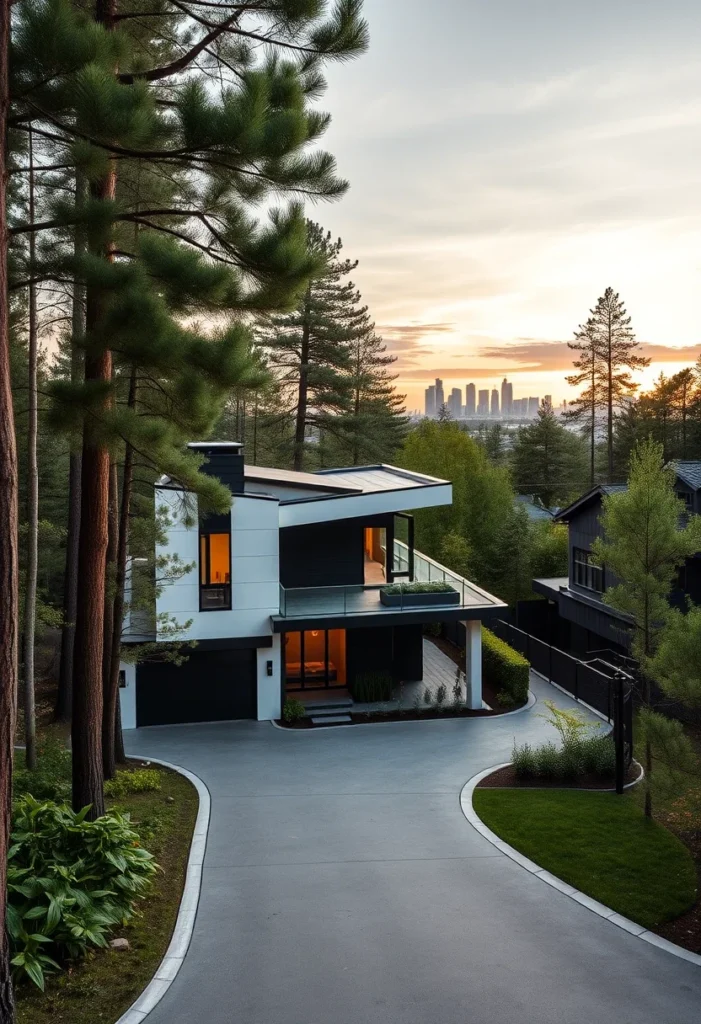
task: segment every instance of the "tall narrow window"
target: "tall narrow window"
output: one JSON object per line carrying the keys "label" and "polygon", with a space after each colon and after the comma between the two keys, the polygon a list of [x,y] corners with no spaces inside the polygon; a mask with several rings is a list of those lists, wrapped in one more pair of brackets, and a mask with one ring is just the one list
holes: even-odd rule
{"label": "tall narrow window", "polygon": [[577,548],[573,548],[573,582],[582,587],[600,593],[604,592],[604,578],[603,569],[592,562],[592,552]]}
{"label": "tall narrow window", "polygon": [[200,537],[200,611],[231,609],[231,580],[230,533],[203,533]]}

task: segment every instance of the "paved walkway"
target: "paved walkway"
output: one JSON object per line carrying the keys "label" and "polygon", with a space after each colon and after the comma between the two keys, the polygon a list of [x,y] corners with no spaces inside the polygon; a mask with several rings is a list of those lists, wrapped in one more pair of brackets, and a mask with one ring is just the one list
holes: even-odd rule
{"label": "paved walkway", "polygon": [[[474,832],[460,811],[459,792],[465,781],[479,770],[509,758],[513,740],[537,742],[550,731],[534,709],[503,718],[357,726],[338,730],[284,731],[256,722],[145,729],[126,734],[129,752],[159,757],[185,766],[203,778],[212,793],[212,821],[205,862],[202,895],[193,940],[181,972],[146,1024],[527,1024],[587,1024],[608,1019],[625,1024],[698,1024],[701,1001],[701,970],[617,929],[523,870]],[[564,707],[571,703],[544,683],[533,682],[538,697],[552,696]]]}

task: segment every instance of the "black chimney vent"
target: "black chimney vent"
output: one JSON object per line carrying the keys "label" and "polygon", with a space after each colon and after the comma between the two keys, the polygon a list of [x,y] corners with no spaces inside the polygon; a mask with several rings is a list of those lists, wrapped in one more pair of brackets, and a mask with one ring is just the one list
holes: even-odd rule
{"label": "black chimney vent", "polygon": [[200,468],[200,471],[217,478],[231,490],[232,494],[244,494],[244,470],[243,445],[238,442],[190,442],[187,447],[202,455],[206,460]]}

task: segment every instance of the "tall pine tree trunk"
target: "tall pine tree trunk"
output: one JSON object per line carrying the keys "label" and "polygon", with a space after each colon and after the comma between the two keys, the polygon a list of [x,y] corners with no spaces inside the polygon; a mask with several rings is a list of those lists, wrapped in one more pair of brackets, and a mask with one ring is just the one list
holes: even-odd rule
{"label": "tall pine tree trunk", "polygon": [[[27,519],[26,568],[23,633],[23,659],[25,756],[27,768],[32,769],[36,768],[36,735],[34,657],[37,579],[38,567],[38,505],[39,499],[37,449],[37,427],[38,423],[37,402],[38,332],[36,284],[32,281],[29,286],[28,381],[27,483]],[[30,224],[35,223],[35,189],[32,130],[30,125],[28,139],[29,171],[29,196],[28,211]],[[30,278],[33,278],[35,258],[35,233],[31,232],[29,238],[29,256]]]}
{"label": "tall pine tree trunk", "polygon": [[[119,499],[117,465],[113,459],[110,466],[108,521],[108,540],[106,560],[102,669],[103,704],[101,729],[102,733],[102,754],[103,776],[106,780],[114,777],[114,768],[112,752],[113,742],[113,731],[106,737],[105,718],[109,716],[109,697],[112,657],[113,625],[113,611],[114,605],[119,522],[118,505]],[[106,753],[105,746],[106,739],[108,748]]]}
{"label": "tall pine tree trunk", "polygon": [[[78,585],[74,650],[74,679],[72,733],[72,799],[75,810],[90,804],[90,817],[95,818],[104,813],[102,749],[104,617],[109,508],[110,458],[94,418],[88,413],[84,422],[81,473],[81,519],[78,558]],[[88,386],[102,385],[106,387],[112,382],[112,355],[101,335],[106,299],[104,292],[94,281],[86,289],[86,324],[85,381]],[[115,201],[116,173],[113,161],[106,175],[90,187],[91,199],[98,202]],[[93,256],[108,260],[112,258],[112,244],[104,239],[103,228],[97,228],[92,238],[88,231],[88,250]],[[95,20],[110,30],[114,27],[117,0],[96,0]],[[107,396],[102,403],[103,412],[110,408]]]}
{"label": "tall pine tree trunk", "polygon": [[311,284],[307,290],[301,348],[300,369],[295,427],[293,468],[298,471],[302,470],[304,461],[304,448],[308,403],[309,342],[310,332],[309,320],[310,314]]}
{"label": "tall pine tree trunk", "polygon": [[596,373],[595,368],[594,353],[592,353],[592,368],[591,399],[591,426],[590,449],[590,486],[593,487],[595,480],[595,443],[596,421]]}
{"label": "tall pine tree trunk", "polygon": [[19,615],[18,574],[18,481],[13,409],[10,375],[10,343],[7,252],[8,247],[7,204],[8,169],[6,161],[9,100],[8,64],[10,35],[10,0],[0,0],[0,593],[2,597],[2,613],[0,617],[0,1024],[13,1024],[14,1008],[8,939],[5,927],[7,862],[10,831],[13,753],[15,735],[17,699],[17,664]]}
{"label": "tall pine tree trunk", "polygon": [[608,337],[607,360],[608,387],[607,404],[607,442],[608,464],[608,482],[613,483],[614,468],[613,457],[613,347],[611,312],[609,309],[608,320]]}
{"label": "tall pine tree trunk", "polygon": [[[105,701],[103,711],[103,761],[105,778],[114,778],[117,760],[124,761],[123,743],[121,735],[121,715],[119,715],[119,673],[122,627],[124,616],[124,602],[128,548],[129,525],[133,484],[133,446],[126,443],[121,499],[117,532],[117,545],[115,561],[114,594],[112,610],[110,649],[110,663],[105,686]],[[136,372],[132,370],[129,387],[128,406],[133,410],[136,403]]]}
{"label": "tall pine tree trunk", "polygon": [[[78,581],[78,552],[80,525],[81,495],[80,491],[81,473],[81,451],[72,447],[69,456],[68,507],[66,554],[64,578],[63,619],[57,701],[55,711],[56,721],[70,722],[72,707],[73,677],[74,664],[73,659]],[[76,384],[80,381],[83,371],[83,361],[78,340],[83,338],[85,326],[84,286],[77,276],[73,284],[71,346],[71,383]],[[76,226],[74,248],[76,258],[81,256],[85,247],[84,232]],[[79,171],[76,176],[76,205],[82,204],[86,186]]]}

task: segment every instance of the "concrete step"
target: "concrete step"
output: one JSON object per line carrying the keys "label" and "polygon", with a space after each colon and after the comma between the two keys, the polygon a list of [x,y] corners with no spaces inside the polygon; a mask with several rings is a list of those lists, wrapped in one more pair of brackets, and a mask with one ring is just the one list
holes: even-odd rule
{"label": "concrete step", "polygon": [[348,698],[333,699],[303,702],[305,707],[305,712],[306,716],[321,714],[337,713],[349,710],[353,704],[352,700]]}
{"label": "concrete step", "polygon": [[342,724],[347,724],[352,722],[350,715],[335,715],[331,714],[324,716],[315,716],[311,717],[312,725],[319,726],[319,725]]}

